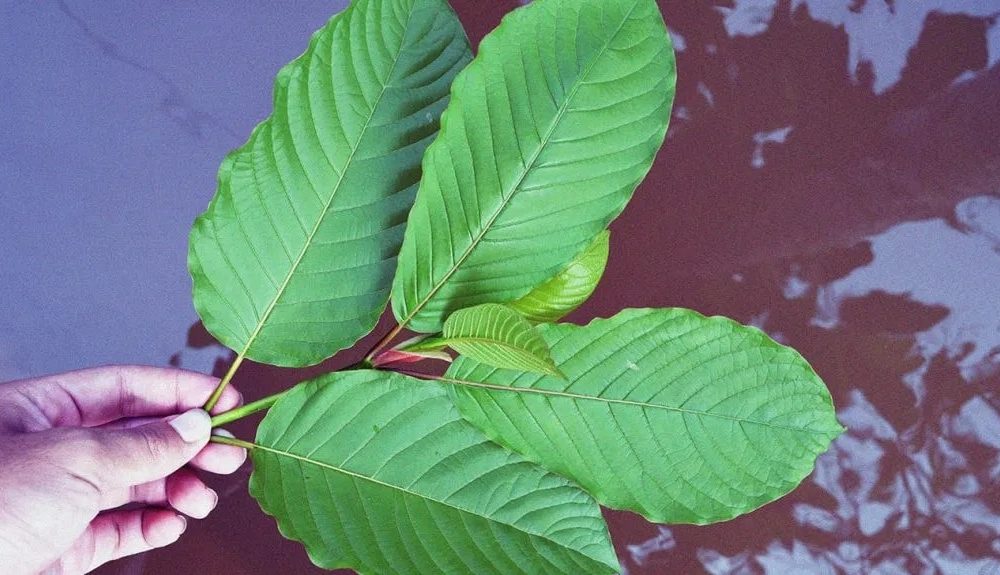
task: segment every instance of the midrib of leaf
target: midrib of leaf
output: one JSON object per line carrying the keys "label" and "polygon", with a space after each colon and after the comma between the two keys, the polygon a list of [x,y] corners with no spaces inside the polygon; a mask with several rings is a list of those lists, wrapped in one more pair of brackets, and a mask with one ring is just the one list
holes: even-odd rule
{"label": "midrib of leaf", "polygon": [[504,211],[517,190],[532,169],[555,131],[576,94],[596,64],[603,56],[607,49],[630,18],[632,13],[641,0],[636,0],[626,14],[619,25],[574,84],[572,90],[566,98],[531,158],[522,171],[506,196],[483,228],[459,259],[432,289],[424,299],[418,302],[408,315],[399,322],[398,329],[405,327],[413,318],[445,284],[471,254],[489,231],[498,217]]}
{"label": "midrib of leaf", "polygon": [[559,397],[569,399],[594,401],[604,403],[626,405],[635,407],[657,409],[667,411],[720,419],[742,423],[752,424],[774,429],[798,432],[804,432],[817,435],[828,436],[831,432],[782,425],[753,419],[736,417],[717,413],[631,400],[608,398],[570,392],[524,387],[517,387],[462,380],[443,376],[432,378],[436,381],[455,385],[518,393],[531,393],[546,396]]}
{"label": "midrib of leaf", "polygon": [[459,336],[461,337],[443,338],[445,342],[451,343],[455,342],[460,343],[476,343],[491,344],[515,351],[527,351],[523,348],[520,348],[499,339],[492,339],[484,337],[471,337]]}
{"label": "midrib of leaf", "polygon": [[[490,517],[481,516],[448,502],[420,494],[401,486],[395,485],[330,464],[283,450],[266,446],[253,442],[246,442],[246,446],[252,449],[258,449],[279,456],[284,456],[301,462],[306,463],[354,478],[369,482],[377,485],[401,492],[406,495],[420,499],[427,500],[452,509],[462,514],[482,517],[492,522],[502,524],[528,535],[541,538],[561,548],[567,548],[564,544],[554,540],[546,535],[527,530],[519,526]],[[599,563],[601,562],[587,555],[581,553],[579,554],[591,561]]]}
{"label": "midrib of leaf", "polygon": [[[444,341],[449,345],[454,343],[463,344],[473,344],[494,345],[509,353],[516,355],[524,354],[533,359],[537,360],[531,350],[514,346],[503,341],[480,337],[457,337],[455,338],[445,338]],[[539,364],[549,366],[546,362],[538,360]]]}
{"label": "midrib of leaf", "polygon": [[403,28],[403,34],[399,46],[383,82],[380,91],[373,104],[370,112],[349,155],[328,199],[323,206],[322,213],[311,231],[306,238],[303,246],[278,289],[236,360],[237,365],[247,353],[260,333],[287,287],[298,266],[311,246],[315,235],[324,221],[346,175],[374,117],[377,113],[380,103],[388,87],[396,66],[402,54],[409,32],[409,25],[416,7],[412,6]]}

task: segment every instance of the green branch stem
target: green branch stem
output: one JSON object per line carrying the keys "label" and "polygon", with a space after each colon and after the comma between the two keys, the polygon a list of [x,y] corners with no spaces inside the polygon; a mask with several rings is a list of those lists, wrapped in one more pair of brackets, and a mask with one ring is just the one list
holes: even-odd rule
{"label": "green branch stem", "polygon": [[218,444],[234,446],[244,448],[249,450],[257,447],[256,443],[249,442],[235,438],[219,435],[212,435],[210,441],[210,442]]}
{"label": "green branch stem", "polygon": [[203,408],[206,411],[211,412],[215,407],[221,398],[222,394],[232,379],[245,357],[246,356],[242,353],[237,356],[227,372],[213,392]]}
{"label": "green branch stem", "polygon": [[212,419],[212,428],[221,426],[246,417],[255,413],[266,410],[273,406],[280,398],[290,391],[286,390],[239,407],[215,416]]}
{"label": "green branch stem", "polygon": [[391,343],[393,339],[401,333],[407,322],[403,322],[396,325],[393,329],[377,342],[370,352],[366,355],[364,361],[370,364],[375,356],[384,348]]}
{"label": "green branch stem", "polygon": [[[212,420],[213,427],[218,427],[246,417],[253,414],[271,408],[289,389],[261,399],[248,404],[214,416]],[[235,360],[215,390],[203,409],[209,411],[215,407],[245,356],[240,355]],[[366,359],[338,371],[346,371],[371,368],[372,366]]]}

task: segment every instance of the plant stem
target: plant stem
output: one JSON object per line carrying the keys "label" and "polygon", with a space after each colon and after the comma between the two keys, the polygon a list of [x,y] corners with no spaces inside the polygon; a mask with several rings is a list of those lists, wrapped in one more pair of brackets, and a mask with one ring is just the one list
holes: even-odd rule
{"label": "plant stem", "polygon": [[210,441],[210,442],[219,444],[230,445],[244,448],[250,450],[256,447],[256,444],[238,439],[217,435],[212,435]]}
{"label": "plant stem", "polygon": [[269,409],[283,396],[290,390],[286,390],[264,398],[215,416],[212,419],[212,427],[218,427],[233,422],[258,412]]}
{"label": "plant stem", "polygon": [[371,363],[374,357],[402,331],[405,326],[401,324],[397,324],[388,334],[378,341],[369,353],[365,357],[365,362]]}
{"label": "plant stem", "polygon": [[245,357],[241,352],[236,358],[223,378],[215,389],[203,408],[206,411],[211,412],[219,401],[223,392],[230,382]]}
{"label": "plant stem", "polygon": [[[291,389],[287,389],[283,391],[248,404],[214,416],[212,420],[212,427],[218,427],[236,421],[260,411],[266,410],[273,406],[278,400]],[[235,373],[243,359],[242,355],[237,357],[203,409],[208,411],[215,407],[223,391]],[[338,371],[345,371],[363,369],[369,369],[373,366],[368,360],[364,360]]]}

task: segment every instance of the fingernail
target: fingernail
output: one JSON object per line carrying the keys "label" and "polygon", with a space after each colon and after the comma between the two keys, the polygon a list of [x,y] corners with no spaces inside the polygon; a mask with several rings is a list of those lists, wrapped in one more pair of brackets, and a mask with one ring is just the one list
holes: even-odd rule
{"label": "fingernail", "polygon": [[235,437],[232,433],[225,429],[219,428],[215,428],[217,429],[213,429],[212,434],[216,436],[226,437],[228,438],[235,439]]}
{"label": "fingernail", "polygon": [[213,510],[217,507],[219,500],[219,496],[217,492],[213,490],[210,489],[210,494],[212,498],[211,510]]}
{"label": "fingernail", "polygon": [[211,431],[211,419],[206,411],[199,409],[192,409],[182,414],[168,419],[169,424],[181,437],[187,443],[194,443],[202,441],[210,435]]}
{"label": "fingernail", "polygon": [[177,517],[180,521],[181,525],[180,532],[180,534],[182,534],[186,531],[187,525],[187,518],[182,515],[177,515]]}

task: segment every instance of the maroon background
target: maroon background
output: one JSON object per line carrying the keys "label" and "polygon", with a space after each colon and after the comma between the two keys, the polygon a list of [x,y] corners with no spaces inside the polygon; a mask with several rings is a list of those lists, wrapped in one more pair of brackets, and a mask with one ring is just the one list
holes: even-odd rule
{"label": "maroon background", "polygon": [[[874,415],[852,429],[822,461],[824,480],[809,479],[790,496],[734,521],[709,527],[671,526],[668,535],[630,513],[606,513],[623,564],[633,573],[702,573],[710,563],[726,573],[788,572],[774,563],[777,548],[806,550],[787,561],[806,572],[873,572],[876,565],[897,564],[903,572],[979,573],[1000,551],[999,524],[955,522],[963,508],[922,510],[916,494],[900,501],[897,482],[916,476],[926,499],[939,500],[955,493],[956,477],[972,477],[980,488],[962,501],[998,512],[997,450],[954,431],[949,425],[962,406],[978,397],[997,410],[997,374],[987,370],[972,379],[959,373],[960,354],[941,353],[922,376],[920,394],[902,380],[921,363],[912,351],[916,337],[949,315],[948,307],[919,302],[903,294],[878,290],[844,301],[835,327],[815,326],[819,288],[873,262],[871,238],[904,222],[939,218],[954,225],[955,206],[970,196],[996,196],[1000,154],[1000,68],[986,69],[989,19],[931,13],[898,83],[882,94],[874,93],[871,69],[847,70],[849,40],[846,33],[782,2],[766,32],[752,37],[729,37],[720,11],[706,2],[661,1],[669,26],[685,38],[686,49],[678,54],[678,92],[670,138],[625,214],[613,224],[612,255],[605,279],[595,295],[571,320],[611,315],[623,307],[683,306],[748,322],[766,317],[765,328],[803,352],[829,384],[838,407],[858,404],[851,394],[860,391],[896,434],[881,433]],[[234,477],[211,480],[224,496],[218,510],[208,520],[192,522],[183,540],[173,547],[107,567],[100,573],[317,573],[298,544],[284,540],[245,492],[249,465]],[[250,399],[272,393],[307,376],[354,362],[358,354],[346,352],[315,369],[292,371],[245,363],[235,381]],[[517,2],[454,0],[474,44]],[[754,133],[794,125],[784,145],[764,145],[765,166],[751,167]],[[873,531],[861,525],[862,507],[875,501],[893,508],[883,528]],[[802,517],[803,503],[834,517],[825,529]],[[642,560],[631,547],[658,537],[664,549]],[[196,325],[189,336],[189,349],[214,345]],[[789,298],[784,289],[793,275],[804,283],[806,292]],[[231,428],[238,436],[251,437],[256,421],[242,421]],[[881,453],[864,468],[856,457],[874,444]],[[967,82],[953,83],[963,72],[982,71]],[[700,82],[711,89],[712,103],[697,90]],[[926,454],[929,463],[916,466],[914,453]],[[389,328],[385,321],[373,338]]]}

